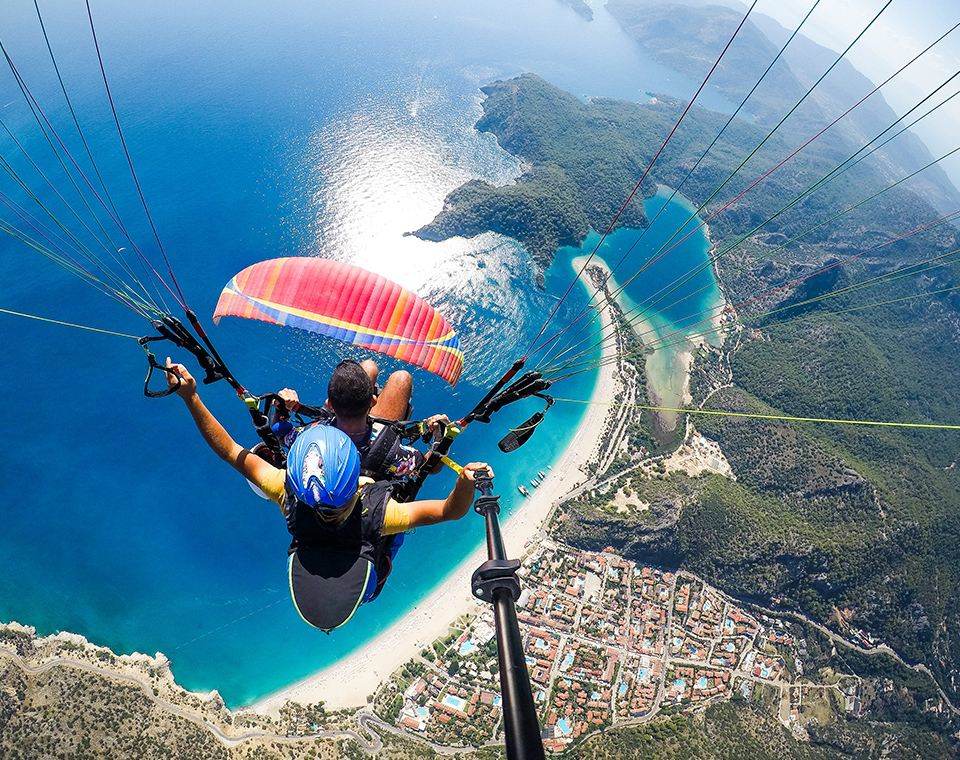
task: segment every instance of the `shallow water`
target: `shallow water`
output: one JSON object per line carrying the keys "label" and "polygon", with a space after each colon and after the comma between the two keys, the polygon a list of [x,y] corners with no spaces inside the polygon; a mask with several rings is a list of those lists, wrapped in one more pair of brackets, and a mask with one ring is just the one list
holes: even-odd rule
{"label": "shallow water", "polygon": [[[679,194],[670,201],[670,190],[661,188],[656,195],[644,201],[648,219],[655,220],[647,230],[622,229],[610,234],[596,252],[596,259],[611,270],[608,287],[635,333],[645,344],[659,346],[647,355],[644,363],[648,392],[647,404],[677,408],[685,403],[691,342],[683,340],[686,335],[697,339],[704,331],[706,340],[716,344],[717,338],[701,320],[717,312],[711,310],[724,301],[711,267],[689,278],[688,273],[708,260],[710,242],[705,228],[698,228],[700,218],[690,219],[697,208]],[[597,344],[598,338],[577,335],[572,329],[562,352],[558,347],[557,354],[569,361],[575,360],[579,352]],[[592,232],[580,246],[561,249],[560,255],[573,258],[589,256],[596,248],[599,235]],[[661,411],[658,415],[664,430],[674,430],[678,414]]]}

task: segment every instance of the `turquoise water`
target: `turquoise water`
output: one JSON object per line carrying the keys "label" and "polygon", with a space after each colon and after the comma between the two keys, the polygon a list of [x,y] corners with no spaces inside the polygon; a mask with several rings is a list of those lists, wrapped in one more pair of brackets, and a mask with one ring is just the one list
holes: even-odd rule
{"label": "turquoise water", "polygon": [[[447,192],[471,176],[504,183],[520,169],[491,137],[475,133],[479,84],[530,69],[577,94],[640,98],[644,89],[688,93],[694,85],[642,59],[602,11],[593,26],[552,0],[523,3],[421,2],[263,3],[94,0],[98,29],[130,144],[162,235],[194,309],[208,316],[226,280],[253,261],[281,255],[324,255],[352,261],[402,281],[436,303],[460,329],[467,352],[467,371],[456,393],[419,372],[416,412],[463,411],[527,344],[570,275],[566,253],[547,274],[547,293],[538,290],[528,258],[520,246],[491,235],[433,245],[402,235],[432,219]],[[117,651],[166,652],[178,681],[190,689],[218,689],[230,705],[241,705],[315,671],[360,646],[412,607],[483,539],[476,516],[412,535],[384,594],[346,629],[328,637],[303,626],[287,600],[285,577],[287,534],[277,512],[252,496],[244,483],[206,451],[176,400],[145,400],[140,394],[144,360],[134,343],[4,318],[0,380],[9,404],[0,426],[4,438],[0,546],[0,620],[17,619],[46,632],[71,629]],[[81,4],[48,4],[48,27],[90,141],[124,215],[141,241],[149,240],[105,106]],[[322,399],[327,369],[337,354],[331,345],[260,324],[224,321],[212,334],[237,375],[254,391],[293,385],[305,398]],[[3,239],[0,257],[9,274],[0,284],[0,306],[141,334],[144,326],[68,274]],[[558,405],[519,459],[501,456],[494,445],[505,427],[473,426],[458,443],[457,457],[492,461],[508,512],[521,501],[515,490],[560,453],[584,411],[577,405]],[[78,154],[28,0],[11,0],[0,12],[4,41],[36,94]],[[0,115],[53,177],[58,175],[11,79],[0,79]],[[204,399],[239,438],[252,439],[246,415],[226,387],[204,388]],[[587,399],[594,381],[588,372],[557,392]],[[578,290],[557,316],[560,324],[577,311],[587,294]],[[4,138],[0,149],[36,183],[36,179]],[[505,412],[500,425],[522,420],[534,405]],[[443,473],[426,493],[441,494],[451,483]]]}
{"label": "turquoise water", "polygon": [[[696,208],[679,194],[670,201],[671,190],[662,187],[656,195],[645,201],[645,211],[651,224],[647,230],[622,228],[607,236],[595,255],[594,262],[613,270],[608,282],[610,291],[617,294],[616,299],[632,329],[645,344],[658,347],[644,359],[649,404],[677,408],[686,402],[689,355],[692,344],[681,339],[686,335],[716,343],[719,338],[703,320],[719,313],[713,308],[724,301],[711,267],[688,278],[688,273],[707,260],[711,243],[704,228],[698,228],[699,218],[690,219]],[[562,351],[557,350],[558,360],[572,362],[584,351],[595,345],[598,340],[584,327],[571,330]],[[600,236],[592,231],[579,247],[565,247],[558,253],[563,258],[582,261],[595,250]],[[664,412],[658,415],[665,429],[672,430],[677,421],[677,414]]]}

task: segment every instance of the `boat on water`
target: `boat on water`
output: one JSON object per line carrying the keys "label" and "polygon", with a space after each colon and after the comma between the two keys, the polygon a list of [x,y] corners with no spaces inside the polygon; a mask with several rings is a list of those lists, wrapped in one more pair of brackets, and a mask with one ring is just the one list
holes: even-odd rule
{"label": "boat on water", "polygon": [[522,496],[527,497],[529,497],[530,493],[522,484],[518,486],[518,490]]}
{"label": "boat on water", "polygon": [[552,466],[550,465],[546,465],[546,469],[549,471],[550,470],[552,470]]}
{"label": "boat on water", "polygon": [[541,470],[539,472],[538,470],[538,475],[541,481],[541,482],[546,478],[546,474]]}
{"label": "boat on water", "polygon": [[535,478],[530,481],[530,485],[534,488],[535,488],[539,485],[541,481],[539,479]]}

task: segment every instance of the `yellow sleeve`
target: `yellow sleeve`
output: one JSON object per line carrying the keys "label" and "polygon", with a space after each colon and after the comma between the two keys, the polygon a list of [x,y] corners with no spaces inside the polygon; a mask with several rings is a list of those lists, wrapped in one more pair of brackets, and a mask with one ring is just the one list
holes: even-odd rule
{"label": "yellow sleeve", "polygon": [[384,519],[384,523],[382,531],[383,535],[391,535],[405,532],[409,529],[410,523],[410,514],[407,504],[390,499],[387,504]]}
{"label": "yellow sleeve", "polygon": [[259,484],[260,489],[273,501],[282,506],[284,501],[286,472],[284,469],[275,469],[271,476],[263,482]]}

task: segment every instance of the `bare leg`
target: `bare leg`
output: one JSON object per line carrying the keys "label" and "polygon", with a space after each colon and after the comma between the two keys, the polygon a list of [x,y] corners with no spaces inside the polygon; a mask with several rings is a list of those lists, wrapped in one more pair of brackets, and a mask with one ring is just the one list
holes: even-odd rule
{"label": "bare leg", "polygon": [[359,364],[369,376],[375,388],[376,388],[379,374],[379,368],[376,362],[371,359],[366,359]]}
{"label": "bare leg", "polygon": [[409,372],[401,370],[392,373],[385,383],[382,391],[379,395],[376,403],[370,412],[372,416],[390,420],[403,420],[408,412],[413,388],[413,378]]}

